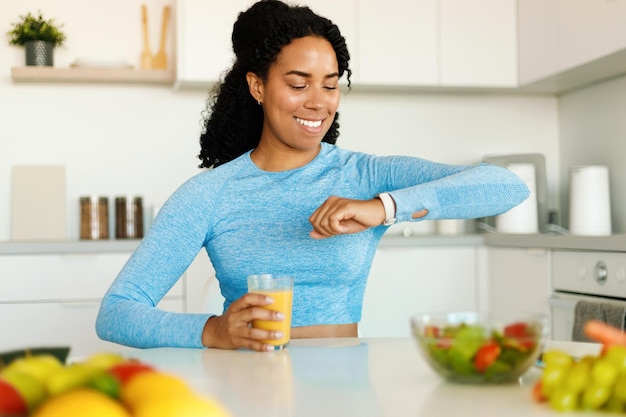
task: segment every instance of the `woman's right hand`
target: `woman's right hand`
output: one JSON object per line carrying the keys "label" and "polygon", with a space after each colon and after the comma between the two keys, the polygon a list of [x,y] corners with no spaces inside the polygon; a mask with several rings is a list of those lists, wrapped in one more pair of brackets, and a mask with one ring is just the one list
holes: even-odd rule
{"label": "woman's right hand", "polygon": [[279,339],[283,336],[282,332],[252,328],[251,324],[253,320],[264,320],[279,321],[284,319],[284,314],[261,307],[273,303],[271,298],[262,294],[248,293],[232,303],[223,315],[210,317],[204,327],[202,337],[203,346],[226,349],[232,349],[245,348],[258,351],[273,351],[275,347],[262,341]]}

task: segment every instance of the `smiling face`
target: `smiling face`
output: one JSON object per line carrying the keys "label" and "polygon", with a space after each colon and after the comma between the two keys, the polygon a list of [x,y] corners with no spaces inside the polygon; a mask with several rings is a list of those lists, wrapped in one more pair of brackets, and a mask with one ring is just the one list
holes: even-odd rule
{"label": "smiling face", "polygon": [[340,92],[338,85],[338,64],[335,52],[330,43],[322,37],[308,36],[294,40],[283,48],[269,70],[267,80],[262,80],[252,73],[247,74],[251,93],[256,101],[261,100],[264,112],[263,128],[259,145],[252,154],[255,162],[269,158],[277,151],[284,156],[285,152],[292,155],[302,163],[306,163],[315,157],[319,151],[319,145],[332,124],[339,104]]}

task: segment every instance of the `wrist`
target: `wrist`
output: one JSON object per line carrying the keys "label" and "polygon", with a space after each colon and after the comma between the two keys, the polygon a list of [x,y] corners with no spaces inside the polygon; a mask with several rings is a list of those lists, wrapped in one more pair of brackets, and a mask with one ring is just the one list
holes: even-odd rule
{"label": "wrist", "polygon": [[216,341],[216,328],[218,320],[217,316],[213,315],[207,319],[203,328],[201,339],[202,345],[208,348],[214,347],[218,347]]}
{"label": "wrist", "polygon": [[380,199],[383,205],[385,213],[385,218],[382,224],[386,226],[389,226],[396,223],[396,209],[395,202],[389,193],[380,193],[376,198]]}

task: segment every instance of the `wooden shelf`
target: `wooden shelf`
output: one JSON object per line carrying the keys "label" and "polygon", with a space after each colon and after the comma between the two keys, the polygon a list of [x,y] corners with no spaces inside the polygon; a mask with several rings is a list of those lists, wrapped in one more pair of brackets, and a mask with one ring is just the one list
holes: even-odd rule
{"label": "wooden shelf", "polygon": [[28,66],[26,67],[15,67],[11,68],[11,76],[14,82],[25,83],[113,83],[167,85],[173,85],[175,80],[175,72],[172,70],[147,70],[125,69],[93,68],[66,68],[48,67]]}

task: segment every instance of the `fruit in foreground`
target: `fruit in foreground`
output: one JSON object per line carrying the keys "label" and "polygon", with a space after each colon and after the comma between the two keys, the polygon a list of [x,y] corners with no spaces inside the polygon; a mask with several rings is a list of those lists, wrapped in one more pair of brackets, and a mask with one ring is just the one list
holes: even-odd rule
{"label": "fruit in foreground", "polygon": [[0,416],[21,415],[25,415],[28,411],[28,406],[17,390],[7,382],[3,380],[0,380]]}
{"label": "fruit in foreground", "polygon": [[33,410],[45,399],[47,394],[44,384],[30,374],[14,371],[5,370],[0,377],[0,379],[6,382],[14,388],[18,392],[27,405],[29,410]]}
{"label": "fruit in foreground", "polygon": [[127,360],[121,355],[116,353],[104,352],[93,354],[86,359],[85,363],[91,366],[103,369],[108,369],[114,366],[125,362]]}
{"label": "fruit in foreground", "polygon": [[122,386],[135,376],[143,372],[150,371],[156,371],[153,367],[145,363],[133,361],[131,362],[126,362],[115,365],[108,369],[108,372],[116,377],[119,381]]}
{"label": "fruit in foreground", "polygon": [[232,417],[218,402],[202,397],[195,396],[179,397],[173,397],[167,396],[156,398],[150,401],[144,401],[137,405],[133,412],[133,417]]}
{"label": "fruit in foreground", "polygon": [[187,384],[181,379],[175,376],[169,374],[158,372],[142,372],[131,379],[123,386],[120,393],[120,397],[123,403],[133,410],[142,402],[151,401],[157,398],[170,397],[185,398],[190,397],[194,394]]}
{"label": "fruit in foreground", "polygon": [[79,388],[50,398],[36,410],[32,417],[130,417],[129,412],[118,402],[106,395],[97,391],[87,388]]}
{"label": "fruit in foreground", "polygon": [[36,355],[23,357],[16,359],[9,364],[2,372],[13,371],[29,374],[40,381],[45,381],[50,375],[64,366],[58,358],[49,354],[44,354],[40,355]]}
{"label": "fruit in foreground", "polygon": [[93,378],[102,371],[98,368],[87,365],[84,363],[74,363],[55,372],[46,380],[46,387],[49,395],[54,396],[73,389],[85,386]]}

